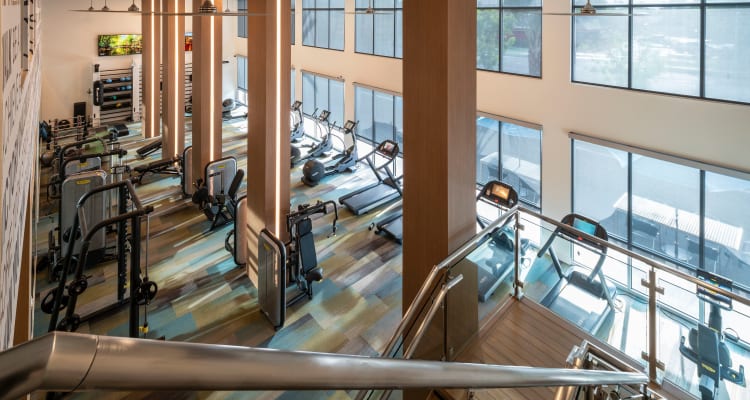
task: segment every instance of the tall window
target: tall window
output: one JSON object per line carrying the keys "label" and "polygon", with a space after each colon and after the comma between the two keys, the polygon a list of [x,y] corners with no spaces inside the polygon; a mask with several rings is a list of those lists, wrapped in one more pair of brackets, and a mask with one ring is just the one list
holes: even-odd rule
{"label": "tall window", "polygon": [[541,127],[536,125],[498,117],[492,118],[480,115],[477,119],[477,185],[483,185],[491,180],[499,180],[512,186],[518,193],[519,199],[527,205],[540,211],[541,207]]}
{"label": "tall window", "polygon": [[344,0],[303,0],[303,45],[338,50],[344,50]]}
{"label": "tall window", "polygon": [[750,203],[750,174],[727,170],[704,164],[629,148],[618,144],[590,143],[574,135],[573,148],[573,210],[600,221],[612,238],[664,261],[690,269],[701,268],[732,279],[736,284],[749,288],[750,284],[750,215],[745,205]]}
{"label": "tall window", "polygon": [[302,72],[302,79],[303,83],[302,92],[303,112],[308,115],[312,115],[323,110],[328,110],[331,114],[328,120],[332,123],[336,123],[337,126],[342,126],[344,122],[344,82],[307,72]]}
{"label": "tall window", "polygon": [[295,43],[296,26],[295,17],[295,6],[296,0],[291,0],[291,21],[290,25],[291,29],[291,35],[290,42],[293,46]]}
{"label": "tall window", "polygon": [[402,42],[403,0],[356,0],[356,8],[358,12],[363,12],[371,3],[376,12],[375,14],[356,14],[355,20],[356,38],[355,48],[357,52],[398,58],[402,58]]}
{"label": "tall window", "polygon": [[378,144],[387,139],[392,140],[398,143],[400,151],[403,155],[403,100],[401,96],[386,92],[376,90],[362,86],[355,86],[355,119],[359,121],[357,131],[359,138],[371,144]]}
{"label": "tall window", "polygon": [[237,55],[237,99],[242,103],[247,104],[247,57]]}
{"label": "tall window", "polygon": [[291,97],[290,100],[290,104],[294,102],[296,99],[296,72],[294,68],[291,69],[290,80],[290,92]]}
{"label": "tall window", "polygon": [[501,72],[541,77],[541,30],[542,5],[541,0],[477,0],[477,69]]}
{"label": "tall window", "polygon": [[[729,4],[723,0],[607,0],[604,5],[594,4],[600,12],[632,12],[634,16],[614,16],[603,18],[574,18],[572,80],[579,82],[722,100],[750,103],[750,39],[750,2],[743,0]],[[575,0],[576,7],[583,6],[585,0]]]}
{"label": "tall window", "polygon": [[[238,37],[247,38],[247,22],[248,16],[238,16]],[[238,0],[237,5],[239,12],[247,12],[247,0]]]}

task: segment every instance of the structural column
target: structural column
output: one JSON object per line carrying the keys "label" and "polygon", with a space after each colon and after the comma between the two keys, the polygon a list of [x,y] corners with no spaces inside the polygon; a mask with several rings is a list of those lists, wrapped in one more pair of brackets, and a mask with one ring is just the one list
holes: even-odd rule
{"label": "structural column", "polygon": [[263,14],[264,16],[248,16],[248,79],[248,196],[248,243],[249,249],[248,274],[257,287],[257,265],[258,237],[262,229],[267,229],[283,240],[286,236],[284,219],[290,208],[290,167],[289,104],[291,56],[290,41],[290,0],[256,0],[248,2],[248,13],[253,14]]}
{"label": "structural column", "polygon": [[[203,177],[206,164],[222,157],[222,101],[221,97],[222,81],[222,17],[210,16],[193,16],[193,104],[192,129],[193,161],[193,177],[197,179]],[[193,0],[193,10],[197,11],[204,0]],[[214,4],[218,9],[222,9],[222,0],[214,0]]]}
{"label": "structural column", "polygon": [[144,138],[151,138],[160,135],[160,74],[161,52],[161,17],[152,13],[161,11],[161,0],[142,0],[142,7],[143,12],[142,19],[143,50],[142,55],[143,66],[142,71],[143,76],[142,83],[143,103],[144,115],[142,127]]}
{"label": "structural column", "polygon": [[[472,236],[475,231],[476,74],[476,2],[464,0],[410,0],[404,2],[403,17],[403,84],[404,146],[407,156],[404,160],[404,184],[403,295],[402,308],[406,310],[424,281],[430,269]],[[461,271],[465,279],[451,291],[448,301],[448,318],[451,325],[448,341],[448,358],[452,357],[451,346],[456,350],[477,330],[477,290],[476,271]],[[434,347],[442,350],[442,345]]]}
{"label": "structural column", "polygon": [[[184,148],[185,138],[185,120],[184,116],[185,100],[185,51],[184,47],[185,25],[185,16],[166,16],[164,22],[163,39],[163,84],[162,101],[163,119],[162,140],[163,144],[162,159],[169,159],[181,154]],[[180,13],[185,11],[184,0],[166,0],[165,8],[168,13]]]}

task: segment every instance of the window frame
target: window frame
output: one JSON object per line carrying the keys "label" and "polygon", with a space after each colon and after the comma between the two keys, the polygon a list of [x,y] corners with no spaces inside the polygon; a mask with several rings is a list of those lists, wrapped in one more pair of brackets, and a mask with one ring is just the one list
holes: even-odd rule
{"label": "window frame", "polygon": [[[248,38],[247,33],[247,22],[248,16],[238,16],[237,27],[237,37],[242,38]],[[247,0],[237,0],[238,12],[247,12]]]}
{"label": "window frame", "polygon": [[[571,144],[571,210],[576,212],[575,193],[576,186],[575,175],[575,146],[578,141],[627,152],[627,210],[626,233],[625,237],[613,233],[609,237],[627,249],[639,252],[658,261],[672,266],[677,270],[691,274],[705,266],[706,226],[707,213],[706,200],[706,177],[707,173],[717,174],[750,182],[750,172],[742,171],[719,166],[681,157],[623,144],[570,131],[569,136]],[[699,206],[698,251],[698,265],[693,265],[686,261],[659,252],[646,246],[636,243],[633,239],[633,163],[633,155],[646,157],[698,170],[699,176],[698,191],[697,195]],[[739,282],[735,281],[735,289],[750,295],[750,282]],[[635,282],[630,282],[628,290],[634,293],[639,293]],[[628,264],[628,275],[632,276],[634,267],[632,260]]]}
{"label": "window frame", "polygon": [[[498,165],[497,163],[499,175],[502,175],[503,167],[502,157],[503,153],[503,142],[502,138],[503,136],[502,123],[510,124],[530,129],[539,131],[539,168],[540,172],[539,181],[539,187],[540,189],[538,194],[539,204],[534,204],[528,201],[519,194],[519,202],[529,209],[542,213],[543,197],[543,182],[542,178],[543,158],[542,146],[543,136],[543,126],[539,124],[519,120],[481,111],[477,111],[475,125],[476,126],[480,118],[486,118],[498,123]],[[479,182],[479,174],[476,177],[476,184],[477,190],[481,190],[485,183]],[[479,163],[479,158],[477,157],[476,163]],[[475,135],[478,133],[475,130]],[[475,164],[475,169],[478,167]]]}
{"label": "window frame", "polygon": [[[302,89],[301,87],[303,108],[303,115],[312,118],[312,115],[305,112],[305,106],[311,103],[313,104],[312,108],[319,110],[326,109],[332,113],[330,121],[331,123],[336,122],[339,124],[343,124],[343,122],[337,122],[332,119],[339,116],[333,115],[333,111],[330,107],[331,99],[331,81],[342,84],[342,98],[341,110],[342,114],[341,119],[345,118],[346,99],[345,98],[346,95],[345,80],[323,74],[317,73],[307,70],[301,69]],[[313,76],[313,90],[316,90],[318,79],[325,79],[327,92],[326,97],[328,102],[327,107],[319,107],[317,103],[317,92],[313,92],[312,102],[308,101],[311,98],[306,97],[305,92],[305,75]]]}
{"label": "window frame", "polygon": [[[340,8],[325,7],[318,7],[318,0],[309,0],[315,2],[315,7],[305,7],[303,2],[302,10],[301,10],[303,22],[302,31],[302,45],[308,47],[312,47],[344,52],[346,48],[346,23],[345,6]],[[332,32],[331,25],[332,16],[334,12],[341,12],[343,25],[341,48],[332,48],[331,45]],[[327,11],[328,22],[327,23],[328,30],[327,35],[327,46],[317,45],[318,31],[317,13]],[[305,32],[304,28],[305,22],[305,17],[311,15],[313,28],[312,30],[313,44],[305,44]]]}
{"label": "window frame", "polygon": [[[576,38],[575,34],[576,26],[576,18],[572,18],[571,29],[571,54],[570,79],[572,83],[635,91],[645,93],[665,95],[735,104],[748,105],[750,101],[745,102],[736,100],[706,97],[706,45],[707,41],[706,37],[707,15],[709,9],[735,8],[741,8],[750,10],[750,3],[738,1],[718,2],[710,2],[703,0],[692,2],[686,1],[671,3],[667,0],[661,1],[657,0],[636,4],[634,0],[624,0],[622,4],[606,4],[596,5],[597,11],[605,13],[611,9],[621,9],[626,8],[629,15],[621,18],[628,18],[628,25],[627,86],[620,86],[586,81],[578,79],[574,76],[576,57]],[[633,87],[633,72],[634,14],[638,14],[640,9],[647,9],[649,8],[679,9],[684,8],[697,8],[699,16],[699,27],[698,38],[699,50],[698,55],[699,95],[693,95],[638,88]],[[574,12],[582,7],[574,1],[570,10]],[[750,78],[746,84],[750,85]]]}
{"label": "window frame", "polygon": [[[543,11],[543,2],[540,0],[540,6],[503,6],[503,0],[499,0],[498,6],[484,6],[476,5],[476,9],[477,13],[476,17],[478,20],[478,12],[481,10],[496,10],[499,16],[498,20],[499,22],[498,30],[502,33],[503,27],[503,11],[538,11],[540,20],[539,31],[539,47],[540,51],[539,58],[539,75],[526,74],[514,72],[503,71],[503,41],[499,39],[498,48],[498,70],[483,68],[478,65],[478,59],[475,63],[476,70],[481,71],[527,77],[541,79],[543,78],[543,25],[542,21]],[[477,20],[477,29],[479,27]]]}
{"label": "window frame", "polygon": [[[355,32],[354,36],[355,40],[355,44],[354,49],[356,54],[363,54],[382,57],[398,59],[403,59],[403,27],[400,31],[401,35],[400,41],[401,45],[401,55],[397,55],[396,49],[398,48],[399,39],[398,35],[399,31],[397,21],[397,13],[401,11],[401,21],[403,24],[403,1],[401,7],[395,6],[400,0],[394,0],[394,7],[372,7],[376,12],[381,11],[392,12],[393,24],[393,55],[380,54],[375,52],[375,34],[376,28],[375,19],[375,15],[369,15],[372,27],[370,39],[369,43],[371,44],[372,50],[371,52],[365,51],[360,51],[358,46],[359,42],[357,33],[359,29],[361,29],[357,16],[362,14],[355,14]],[[355,0],[355,12],[363,11],[367,9],[367,7],[356,7],[357,0]]]}

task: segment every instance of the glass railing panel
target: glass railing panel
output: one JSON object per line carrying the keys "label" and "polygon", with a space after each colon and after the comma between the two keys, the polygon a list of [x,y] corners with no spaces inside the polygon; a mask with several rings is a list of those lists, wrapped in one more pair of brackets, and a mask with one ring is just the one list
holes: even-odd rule
{"label": "glass railing panel", "polygon": [[[631,289],[635,278],[631,273],[628,256],[610,247],[605,254],[566,236],[558,235],[550,246],[559,263],[560,272],[556,269],[551,251],[539,254],[538,249],[532,253],[531,267],[524,281],[524,295],[541,304],[587,333],[613,346],[635,360],[640,360],[642,352],[648,350],[648,310],[646,298]],[[536,226],[542,238],[547,239],[553,234],[555,227],[545,222]],[[595,269],[601,262],[601,274],[595,274]],[[604,278],[604,286],[601,280],[602,274]]]}
{"label": "glass railing panel", "polygon": [[[695,284],[687,283],[679,287],[673,283],[677,277],[662,272],[659,276],[659,285],[665,289],[665,294],[659,297],[659,302],[657,323],[660,330],[657,343],[659,360],[664,364],[663,379],[701,399],[699,370],[703,376],[712,376],[712,370],[721,375],[721,379],[715,380],[719,385],[711,385],[711,381],[703,380],[711,390],[717,390],[716,400],[750,399],[750,390],[747,386],[744,369],[750,365],[750,310],[746,306],[733,301],[732,308],[712,307],[712,302],[697,298]],[[686,302],[676,309],[671,306],[683,297]],[[717,359],[711,354],[718,354],[723,366],[719,367],[712,360]]]}

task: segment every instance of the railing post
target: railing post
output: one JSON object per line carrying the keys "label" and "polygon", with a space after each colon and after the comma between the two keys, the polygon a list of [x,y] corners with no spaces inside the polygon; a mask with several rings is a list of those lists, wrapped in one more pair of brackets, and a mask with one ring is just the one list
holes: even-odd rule
{"label": "railing post", "polygon": [[649,345],[648,364],[648,375],[650,382],[657,383],[657,367],[658,363],[657,358],[657,321],[656,317],[657,311],[657,285],[656,272],[654,268],[650,266],[649,273],[649,298],[648,331],[648,341]]}
{"label": "railing post", "polygon": [[520,222],[520,211],[516,209],[514,217],[515,218],[514,237],[514,279],[513,281],[514,297],[519,300],[523,297],[522,287],[524,286],[520,279],[520,266],[521,258],[520,249],[521,243],[520,232],[523,228]]}

